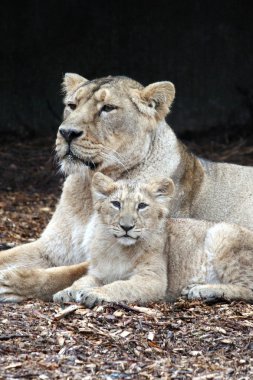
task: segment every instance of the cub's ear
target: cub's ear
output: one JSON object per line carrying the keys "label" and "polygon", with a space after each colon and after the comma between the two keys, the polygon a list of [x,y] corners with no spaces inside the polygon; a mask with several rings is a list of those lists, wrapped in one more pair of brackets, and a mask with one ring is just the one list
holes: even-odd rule
{"label": "cub's ear", "polygon": [[154,115],[158,119],[162,119],[169,113],[169,109],[175,97],[175,88],[173,84],[167,81],[162,82],[158,82],[151,84],[146,87],[140,92],[140,96],[146,106],[146,113],[152,114],[152,110]]}
{"label": "cub's ear", "polygon": [[92,179],[92,192],[94,201],[102,200],[107,198],[112,192],[116,190],[117,186],[115,182],[109,177],[99,172],[95,173]]}
{"label": "cub's ear", "polygon": [[154,196],[159,199],[170,198],[173,196],[175,190],[175,186],[173,180],[169,178],[165,178],[161,179],[158,179],[153,181],[148,185],[149,191],[151,191]]}
{"label": "cub's ear", "polygon": [[77,74],[73,73],[66,73],[64,76],[62,84],[63,92],[66,93],[72,92],[76,89],[81,85],[88,81],[88,80],[81,76]]}

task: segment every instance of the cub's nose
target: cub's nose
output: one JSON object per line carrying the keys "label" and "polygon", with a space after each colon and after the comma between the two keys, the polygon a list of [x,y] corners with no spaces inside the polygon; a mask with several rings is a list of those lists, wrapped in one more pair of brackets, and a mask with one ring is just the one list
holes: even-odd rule
{"label": "cub's nose", "polygon": [[120,224],[120,227],[126,232],[127,232],[134,228],[135,225],[124,225]]}
{"label": "cub's nose", "polygon": [[82,135],[83,133],[82,131],[74,130],[76,129],[71,129],[59,128],[59,131],[63,138],[69,143],[74,139]]}

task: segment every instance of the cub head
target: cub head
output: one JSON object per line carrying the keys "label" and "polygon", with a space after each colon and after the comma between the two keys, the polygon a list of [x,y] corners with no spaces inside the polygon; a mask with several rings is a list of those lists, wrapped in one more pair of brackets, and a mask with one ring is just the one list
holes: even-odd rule
{"label": "cub head", "polygon": [[94,170],[100,170],[107,174],[118,171],[122,172],[139,163],[146,157],[158,122],[164,118],[168,112],[175,95],[175,90],[173,84],[169,82],[158,82],[145,87],[130,78],[118,76],[102,78],[89,81],[79,75],[67,73],[64,78],[63,87],[65,95],[64,101],[65,105],[63,121],[59,128],[56,143],[56,152],[62,169],[66,174],[78,172],[83,172],[85,167]]}
{"label": "cub head", "polygon": [[94,206],[100,218],[100,220],[107,230],[109,235],[114,236],[117,241],[123,245],[132,245],[142,240],[147,241],[161,235],[165,226],[167,217],[169,213],[169,206],[170,200],[174,192],[174,184],[172,180],[166,178],[154,180],[148,183],[142,183],[130,181],[120,181],[116,182],[99,172],[93,176],[92,183],[92,193]]}

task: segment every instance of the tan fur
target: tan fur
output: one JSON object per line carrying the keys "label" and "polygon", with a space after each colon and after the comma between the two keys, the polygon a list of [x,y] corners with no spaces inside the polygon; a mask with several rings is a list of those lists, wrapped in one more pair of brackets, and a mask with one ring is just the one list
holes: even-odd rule
{"label": "tan fur", "polygon": [[[22,266],[33,268],[37,265],[43,268],[76,264],[87,259],[87,247],[94,227],[90,188],[90,179],[96,171],[100,171],[114,179],[143,179],[150,181],[159,173],[163,176],[173,178],[176,188],[176,196],[170,205],[171,215],[178,217],[193,217],[206,220],[234,222],[253,229],[252,213],[253,209],[253,169],[236,165],[220,164],[200,160],[188,151],[178,140],[164,119],[169,110],[175,94],[174,86],[169,82],[158,82],[145,87],[135,81],[125,77],[109,77],[89,81],[76,74],[66,74],[63,85],[65,96],[64,120],[59,129],[56,142],[57,156],[62,169],[69,176],[66,180],[60,202],[50,223],[38,241],[0,254],[0,270],[9,265],[9,269]],[[75,130],[80,135],[71,141],[71,156],[67,143],[59,130]],[[9,283],[8,293],[14,295],[21,283],[13,280]],[[0,300],[8,301],[7,290],[0,278]],[[109,112],[102,110],[107,105],[115,107]],[[38,278],[34,278],[35,284]]]}
{"label": "tan fur", "polygon": [[[75,282],[72,286],[59,292],[54,296],[54,300],[60,302],[75,301],[84,303],[90,307],[101,301],[119,301],[126,300],[130,302],[138,301],[143,302],[162,299],[166,296],[167,281],[166,258],[164,247],[164,234],[168,211],[168,200],[174,191],[174,185],[170,179],[156,180],[142,186],[138,183],[132,181],[127,184],[122,180],[117,183],[100,173],[96,173],[93,178],[93,199],[95,211],[96,227],[89,245],[90,265],[88,274]],[[126,232],[122,226],[135,226]],[[118,204],[119,208],[113,204]],[[142,208],[138,209],[139,204]]]}
{"label": "tan fur", "polygon": [[[75,281],[87,273],[88,265],[88,261],[81,264],[50,268],[44,270],[40,268],[29,268],[25,269],[19,267],[12,270],[2,270],[0,273],[0,278],[2,285],[1,292],[2,302],[4,302],[6,297],[8,302],[19,302],[25,299],[37,297],[43,300],[48,301],[52,300],[53,294],[71,285]],[[18,284],[16,288],[13,284]]]}
{"label": "tan fur", "polygon": [[253,302],[253,232],[249,230],[239,226],[226,223],[219,223],[215,224],[191,219],[178,219],[168,221],[169,239],[168,287],[168,293],[167,298],[173,300],[181,294],[191,299],[207,299],[242,300]]}
{"label": "tan fur", "polygon": [[[168,180],[159,180],[144,184],[123,181],[115,182],[97,172],[93,178],[93,190],[94,206],[97,210],[96,217],[96,228],[89,249],[91,259],[88,275],[78,280],[70,287],[59,292],[54,296],[54,300],[60,302],[76,301],[86,304],[89,308],[102,301],[113,302],[124,301],[135,302],[157,301],[161,299],[173,300],[181,294],[191,299],[200,298],[211,300],[217,299],[253,301],[253,232],[239,226],[223,223],[218,224],[190,219],[167,219],[170,207],[170,198],[173,192],[172,182]],[[129,225],[134,227],[127,232],[128,237],[121,237],[127,233],[122,226]],[[137,209],[144,201],[147,206],[143,209]]]}

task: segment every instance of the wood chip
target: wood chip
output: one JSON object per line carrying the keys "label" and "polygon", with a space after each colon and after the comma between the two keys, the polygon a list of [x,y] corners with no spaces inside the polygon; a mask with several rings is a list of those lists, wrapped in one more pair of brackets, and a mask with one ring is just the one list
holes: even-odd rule
{"label": "wood chip", "polygon": [[132,333],[128,331],[124,331],[119,335],[124,338],[131,334]]}
{"label": "wood chip", "polygon": [[82,305],[71,305],[63,309],[54,315],[54,320],[59,320],[65,317],[70,314],[74,313],[75,311],[79,309],[83,309],[85,307]]}
{"label": "wood chip", "polygon": [[148,335],[147,339],[151,341],[155,340],[154,339],[154,332],[150,331],[148,334]]}

